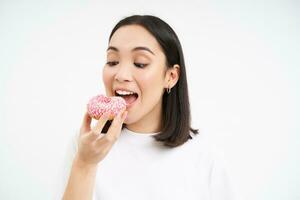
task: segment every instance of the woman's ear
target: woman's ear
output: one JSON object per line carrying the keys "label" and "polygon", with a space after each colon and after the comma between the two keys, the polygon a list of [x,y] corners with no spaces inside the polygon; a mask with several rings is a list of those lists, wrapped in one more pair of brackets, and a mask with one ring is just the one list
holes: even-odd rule
{"label": "woman's ear", "polygon": [[172,68],[168,68],[167,73],[166,71],[165,88],[169,88],[170,89],[175,86],[175,85],[177,82],[179,78],[180,72],[180,66],[178,64],[174,64]]}

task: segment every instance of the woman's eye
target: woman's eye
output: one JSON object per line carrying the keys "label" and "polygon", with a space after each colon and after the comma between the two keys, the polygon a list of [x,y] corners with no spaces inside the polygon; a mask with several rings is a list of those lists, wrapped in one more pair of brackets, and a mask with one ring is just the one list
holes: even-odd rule
{"label": "woman's eye", "polygon": [[133,63],[136,64],[134,65],[140,68],[143,68],[147,66],[148,64],[137,63]]}
{"label": "woman's eye", "polygon": [[116,61],[113,61],[105,63],[110,66],[113,66],[118,64],[118,62]]}
{"label": "woman's eye", "polygon": [[[139,68],[143,68],[147,66],[148,64],[139,63],[135,63],[133,64]],[[110,61],[106,63],[108,66],[113,66],[118,64],[120,62],[114,61]]]}

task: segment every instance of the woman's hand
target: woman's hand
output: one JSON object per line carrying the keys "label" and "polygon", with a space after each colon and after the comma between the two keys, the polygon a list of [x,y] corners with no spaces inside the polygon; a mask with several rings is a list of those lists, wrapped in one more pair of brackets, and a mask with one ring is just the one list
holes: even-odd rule
{"label": "woman's hand", "polygon": [[106,134],[101,134],[102,130],[108,119],[108,116],[104,114],[99,119],[95,126],[92,128],[90,127],[92,119],[86,111],[80,130],[80,133],[78,145],[78,151],[75,157],[75,162],[82,166],[96,166],[108,153],[116,141],[119,137],[121,131],[122,125],[127,115],[128,111],[122,110],[114,119]]}

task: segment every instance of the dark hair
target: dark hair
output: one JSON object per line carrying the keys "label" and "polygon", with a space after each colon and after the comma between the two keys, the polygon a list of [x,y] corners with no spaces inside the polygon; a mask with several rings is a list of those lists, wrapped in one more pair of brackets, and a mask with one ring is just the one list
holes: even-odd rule
{"label": "dark hair", "polygon": [[190,131],[198,135],[198,129],[192,129],[190,125],[191,121],[190,104],[189,105],[188,89],[184,58],[182,48],[179,40],[173,29],[164,21],[157,17],[149,15],[134,15],[125,18],[118,22],[113,29],[109,37],[109,42],[113,35],[120,27],[128,25],[139,25],[143,27],[153,35],[162,48],[166,58],[166,67],[171,68],[177,63],[180,67],[180,73],[178,81],[174,87],[172,88],[170,93],[164,92],[162,106],[162,128],[161,133],[153,136],[156,140],[163,142],[165,146],[171,147],[175,147],[185,143],[188,139],[192,139]]}

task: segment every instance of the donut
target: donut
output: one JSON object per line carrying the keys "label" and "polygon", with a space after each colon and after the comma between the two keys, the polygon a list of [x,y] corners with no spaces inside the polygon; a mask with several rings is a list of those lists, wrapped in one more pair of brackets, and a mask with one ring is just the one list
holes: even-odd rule
{"label": "donut", "polygon": [[122,97],[116,96],[108,97],[104,95],[100,94],[91,98],[88,102],[87,107],[87,111],[90,116],[91,117],[97,120],[105,113],[107,113],[109,116],[109,120],[111,120],[120,112],[125,108],[126,108],[126,102]]}

